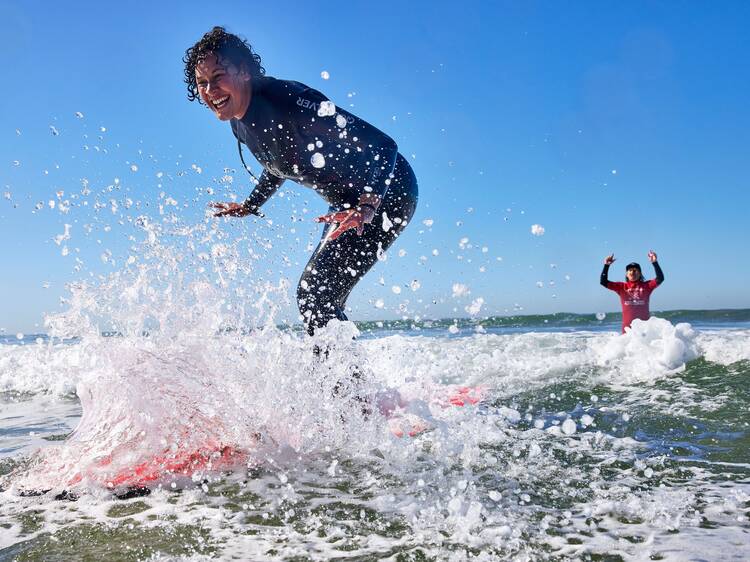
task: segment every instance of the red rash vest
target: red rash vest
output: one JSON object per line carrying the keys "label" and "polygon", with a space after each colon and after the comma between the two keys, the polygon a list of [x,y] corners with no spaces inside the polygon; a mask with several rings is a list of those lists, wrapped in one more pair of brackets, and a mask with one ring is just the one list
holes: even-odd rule
{"label": "red rash vest", "polygon": [[654,261],[653,265],[656,275],[655,279],[645,281],[641,280],[634,282],[612,282],[607,279],[609,266],[605,264],[600,277],[600,284],[606,288],[615,292],[620,296],[622,308],[622,333],[629,327],[634,319],[648,320],[650,316],[649,305],[650,296],[654,289],[664,281],[664,275],[658,262]]}
{"label": "red rash vest", "polygon": [[607,288],[615,292],[620,296],[622,308],[622,332],[624,333],[626,328],[629,327],[634,319],[648,320],[650,316],[649,305],[650,294],[658,285],[657,280],[653,279],[648,281],[626,282],[608,282]]}

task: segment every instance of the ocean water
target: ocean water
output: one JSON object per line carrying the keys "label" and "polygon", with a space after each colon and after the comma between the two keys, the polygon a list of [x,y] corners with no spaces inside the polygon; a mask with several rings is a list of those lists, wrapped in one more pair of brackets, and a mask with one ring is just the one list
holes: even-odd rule
{"label": "ocean water", "polygon": [[[312,353],[312,342],[295,331],[266,324],[251,330],[226,329],[226,316],[208,286],[186,281],[174,306],[145,307],[131,278],[130,292],[84,288],[72,296],[70,311],[48,319],[48,335],[3,336],[0,351],[0,560],[747,560],[750,539],[750,311],[681,311],[661,314],[620,336],[617,316],[563,315],[413,323],[367,323],[355,328],[351,323],[335,324],[313,342],[328,350],[327,357]],[[449,402],[462,387],[471,387],[481,401],[457,406]],[[106,309],[118,329],[104,336],[93,321]],[[112,304],[124,300],[130,303],[126,311]]]}

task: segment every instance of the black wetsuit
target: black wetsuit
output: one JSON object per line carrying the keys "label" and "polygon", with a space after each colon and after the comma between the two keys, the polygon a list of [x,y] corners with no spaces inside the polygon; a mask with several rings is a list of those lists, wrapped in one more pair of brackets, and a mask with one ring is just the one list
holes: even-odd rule
{"label": "black wetsuit", "polygon": [[363,194],[369,193],[383,198],[371,223],[365,225],[361,237],[352,228],[335,240],[329,240],[326,235],[338,225],[330,224],[325,227],[321,241],[306,266],[297,289],[298,304],[309,334],[333,318],[345,320],[345,303],[355,284],[376,262],[379,254],[390,246],[411,219],[417,204],[417,182],[410,165],[398,151],[396,143],[381,131],[343,109],[336,107],[321,93],[298,82],[263,77],[253,80],[250,106],[242,119],[231,119],[232,130],[238,140],[247,146],[264,168],[258,184],[243,205],[251,212],[258,215],[260,208],[278,189],[285,180],[289,179],[313,189],[329,203],[329,213],[357,207]]}

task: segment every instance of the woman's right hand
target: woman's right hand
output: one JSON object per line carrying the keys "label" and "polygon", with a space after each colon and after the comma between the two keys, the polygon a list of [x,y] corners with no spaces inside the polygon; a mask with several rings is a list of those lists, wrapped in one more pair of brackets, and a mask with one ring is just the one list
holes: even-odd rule
{"label": "woman's right hand", "polygon": [[225,217],[229,216],[234,217],[243,217],[252,214],[249,209],[238,203],[234,202],[214,202],[209,205],[217,211],[212,215],[215,217]]}
{"label": "woman's right hand", "polygon": [[364,231],[364,225],[372,222],[376,212],[370,204],[359,207],[346,209],[341,211],[331,213],[315,218],[316,222],[332,223],[337,225],[334,229],[330,230],[326,239],[334,240],[350,229],[355,229],[358,236],[362,235]]}
{"label": "woman's right hand", "polygon": [[607,265],[611,265],[616,259],[614,256],[614,254],[609,254],[604,260],[604,264]]}

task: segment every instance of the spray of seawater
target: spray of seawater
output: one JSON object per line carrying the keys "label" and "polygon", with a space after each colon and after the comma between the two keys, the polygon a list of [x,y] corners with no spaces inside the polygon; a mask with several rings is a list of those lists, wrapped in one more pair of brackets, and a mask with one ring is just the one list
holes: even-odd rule
{"label": "spray of seawater", "polygon": [[281,330],[274,325],[275,310],[286,297],[286,284],[248,288],[249,266],[241,266],[238,244],[214,243],[204,252],[197,247],[196,240],[212,239],[205,228],[183,234],[183,247],[161,245],[159,230],[144,219],[138,221],[146,238],[124,267],[95,284],[72,285],[67,311],[47,317],[46,326],[52,339],[77,338],[76,350],[87,361],[78,363],[74,383],[84,413],[77,428],[65,442],[37,453],[30,468],[12,481],[16,490],[83,490],[99,486],[117,490],[138,485],[183,485],[185,480],[199,482],[213,472],[261,463],[286,448],[306,454],[348,442],[363,444],[363,436],[372,431],[379,412],[362,401],[375,390],[368,363],[353,341],[357,330],[349,323],[335,323],[312,339],[292,330]]}
{"label": "spray of seawater", "polygon": [[[87,551],[142,543],[138,560],[151,556],[290,558],[328,559],[349,553],[395,559],[400,556],[490,560],[502,559],[577,558],[612,552],[624,559],[663,552],[675,530],[687,534],[711,521],[734,531],[747,510],[747,487],[722,490],[721,483],[739,480],[702,467],[706,463],[736,463],[737,457],[703,446],[703,440],[720,439],[724,447],[736,446],[711,416],[731,404],[728,387],[706,389],[699,375],[701,356],[729,367],[748,358],[742,336],[708,335],[656,318],[635,324],[628,333],[485,333],[467,337],[402,335],[360,340],[352,323],[334,323],[311,339],[297,329],[277,326],[278,311],[288,298],[286,280],[273,284],[256,282],[259,245],[228,237],[212,220],[188,227],[136,217],[129,253],[110,273],[71,286],[65,310],[46,319],[50,340],[12,349],[0,357],[0,382],[6,391],[78,397],[82,416],[73,433],[3,470],[0,545],[21,549],[29,558],[50,548],[76,556],[81,536]],[[114,500],[145,488],[149,497]],[[694,426],[702,437],[689,441]],[[732,355],[722,364],[721,349]]]}

